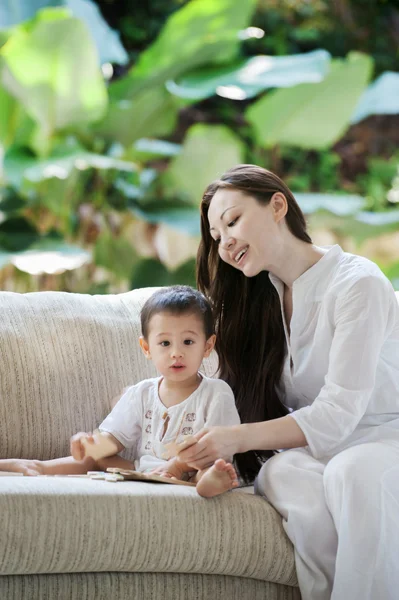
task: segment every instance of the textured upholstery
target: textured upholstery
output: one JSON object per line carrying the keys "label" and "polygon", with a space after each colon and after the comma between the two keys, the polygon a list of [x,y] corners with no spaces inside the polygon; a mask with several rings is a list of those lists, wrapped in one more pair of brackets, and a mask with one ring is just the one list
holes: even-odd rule
{"label": "textured upholstery", "polygon": [[[251,488],[240,489],[211,500],[201,499],[193,488],[132,482],[112,483],[72,477],[0,477],[0,512],[3,526],[0,547],[0,597],[19,600],[41,598],[120,598],[171,599],[217,598],[297,600],[298,596],[292,546],[285,536],[280,518],[265,500],[253,495]],[[128,385],[155,374],[151,363],[144,358],[138,345],[140,308],[153,289],[145,289],[114,296],[91,296],[51,292],[28,294],[0,293],[0,457],[53,458],[68,453],[69,437],[78,430],[92,430],[110,410],[113,399]],[[204,364],[205,374],[213,376],[218,366],[214,354]]]}
{"label": "textured upholstery", "polygon": [[211,575],[159,573],[85,573],[68,575],[43,575],[0,577],[0,598],[10,600],[124,600],[300,600],[299,588],[245,578]]}

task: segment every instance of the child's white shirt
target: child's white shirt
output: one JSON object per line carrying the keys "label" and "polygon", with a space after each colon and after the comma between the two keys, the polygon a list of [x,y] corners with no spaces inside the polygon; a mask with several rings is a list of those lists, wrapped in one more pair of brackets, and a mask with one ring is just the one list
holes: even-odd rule
{"label": "child's white shirt", "polygon": [[127,389],[115,406],[99,427],[101,431],[110,433],[126,448],[135,448],[135,469],[142,471],[151,470],[166,462],[164,457],[166,451],[165,444],[180,440],[186,435],[194,435],[205,427],[220,425],[228,426],[240,424],[240,420],[236,407],[233,393],[228,384],[219,379],[212,379],[201,374],[202,379],[197,389],[187,398],[179,404],[167,408],[162,402],[159,396],[159,387],[162,377],[147,379]]}

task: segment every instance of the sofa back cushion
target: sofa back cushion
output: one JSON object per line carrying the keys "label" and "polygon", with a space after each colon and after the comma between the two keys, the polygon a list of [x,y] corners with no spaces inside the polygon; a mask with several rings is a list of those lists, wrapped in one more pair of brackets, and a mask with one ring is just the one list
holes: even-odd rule
{"label": "sofa back cushion", "polygon": [[[145,288],[118,295],[95,296],[58,292],[43,292],[24,294],[0,291],[0,457],[18,457],[46,459],[68,454],[70,436],[79,431],[92,431],[109,412],[116,398],[126,386],[156,375],[153,364],[143,356],[138,341],[140,330],[139,313],[144,302],[156,288]],[[204,362],[203,369],[208,376],[214,375],[218,366],[215,353]]]}

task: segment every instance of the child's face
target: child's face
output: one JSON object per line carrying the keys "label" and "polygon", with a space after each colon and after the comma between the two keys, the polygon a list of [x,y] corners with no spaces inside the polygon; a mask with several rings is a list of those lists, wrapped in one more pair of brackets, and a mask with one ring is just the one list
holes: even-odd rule
{"label": "child's face", "polygon": [[156,314],[150,319],[148,330],[148,339],[140,338],[140,344],[145,355],[152,359],[159,373],[166,379],[177,382],[182,382],[196,375],[204,357],[208,356],[214,347],[215,339],[214,335],[207,340],[205,335],[203,321],[195,314],[174,315],[165,312]]}

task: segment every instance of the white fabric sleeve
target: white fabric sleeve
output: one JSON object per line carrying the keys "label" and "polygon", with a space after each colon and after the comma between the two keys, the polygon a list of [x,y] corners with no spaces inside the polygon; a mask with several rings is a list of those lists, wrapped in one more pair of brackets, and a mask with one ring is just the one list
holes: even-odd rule
{"label": "white fabric sleeve", "polygon": [[378,277],[369,277],[358,279],[342,297],[337,299],[335,310],[335,330],[329,355],[329,366],[322,389],[312,404],[290,413],[304,433],[310,450],[316,459],[329,454],[353,432],[366,411],[375,383],[376,371],[380,353],[388,328],[390,294],[388,288],[388,282]]}
{"label": "white fabric sleeve", "polygon": [[110,433],[126,448],[130,448],[134,446],[141,435],[142,425],[142,407],[141,394],[139,393],[138,386],[132,386],[123,394],[114,407],[111,412],[104,420],[99,427],[100,431]]}
{"label": "white fabric sleeve", "polygon": [[219,426],[231,426],[240,424],[240,420],[236,406],[233,392],[227,384],[224,384],[222,389],[216,389],[211,401],[205,413],[205,420],[204,427]]}

